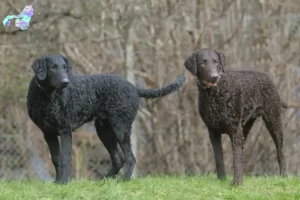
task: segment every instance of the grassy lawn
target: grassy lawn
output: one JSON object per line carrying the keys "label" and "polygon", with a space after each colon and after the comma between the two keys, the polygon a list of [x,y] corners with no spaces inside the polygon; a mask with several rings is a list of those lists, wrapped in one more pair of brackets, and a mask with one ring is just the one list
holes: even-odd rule
{"label": "grassy lawn", "polygon": [[73,180],[69,185],[59,185],[47,182],[37,181],[0,181],[0,200],[10,199],[15,200],[47,200],[70,199],[74,200],[79,199],[95,199],[130,200],[134,199],[141,200],[146,199],[157,200],[161,199],[180,200],[195,199],[204,200],[206,199],[211,200],[224,199],[229,200],[233,199],[240,200],[248,200],[246,199],[260,200],[273,199],[271,200],[284,199],[300,199],[300,179],[296,177],[280,178],[282,177],[245,177],[243,186],[237,187],[230,187],[231,176],[224,181],[217,180],[215,175],[207,176],[155,176],[133,179],[129,182],[122,181],[121,179],[113,180],[103,180],[99,181],[87,180]]}

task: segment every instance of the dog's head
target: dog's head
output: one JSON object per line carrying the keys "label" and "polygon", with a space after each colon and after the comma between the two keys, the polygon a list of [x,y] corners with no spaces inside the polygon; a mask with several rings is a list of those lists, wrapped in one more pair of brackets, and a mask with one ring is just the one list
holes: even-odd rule
{"label": "dog's head", "polygon": [[222,73],[225,73],[224,67],[225,65],[226,59],[223,53],[217,50],[211,49],[205,48],[207,49],[201,49],[196,51],[191,55],[188,57],[184,64],[187,69],[195,76],[196,76],[200,84],[203,88],[207,88],[216,87],[220,78],[221,78]]}
{"label": "dog's head", "polygon": [[48,86],[53,87],[56,89],[62,89],[66,87],[69,83],[69,75],[71,74],[72,68],[70,61],[65,57],[61,55],[46,55],[34,61],[32,65],[32,68],[35,74],[35,78],[36,78],[38,82],[46,82],[47,87]]}

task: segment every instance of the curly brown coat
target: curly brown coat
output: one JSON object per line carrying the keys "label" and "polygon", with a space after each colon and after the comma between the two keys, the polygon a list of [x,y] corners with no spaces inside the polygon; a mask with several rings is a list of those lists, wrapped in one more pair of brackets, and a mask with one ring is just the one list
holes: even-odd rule
{"label": "curly brown coat", "polygon": [[251,128],[258,117],[262,116],[266,126],[272,137],[277,149],[277,156],[281,175],[286,176],[286,168],[285,157],[283,153],[283,136],[281,118],[282,107],[287,107],[282,103],[274,85],[266,74],[253,71],[248,71],[224,70],[225,62],[225,58],[224,54],[217,50],[211,49],[200,49],[193,53],[185,62],[185,66],[193,75],[197,77],[199,112],[201,117],[208,129],[210,138],[214,153],[218,179],[222,179],[226,176],[223,158],[223,154],[221,140],[221,134],[227,133],[232,141],[234,175],[232,185],[238,185],[243,183],[243,156],[244,144]]}

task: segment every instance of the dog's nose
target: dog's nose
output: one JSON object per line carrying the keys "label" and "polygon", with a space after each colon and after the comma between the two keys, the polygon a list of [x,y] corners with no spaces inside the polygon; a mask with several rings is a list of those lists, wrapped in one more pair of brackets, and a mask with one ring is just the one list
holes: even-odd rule
{"label": "dog's nose", "polygon": [[69,84],[69,80],[66,78],[64,78],[61,83],[61,87],[63,88],[67,86]]}
{"label": "dog's nose", "polygon": [[210,78],[210,82],[215,83],[216,83],[219,77],[220,76],[213,76]]}

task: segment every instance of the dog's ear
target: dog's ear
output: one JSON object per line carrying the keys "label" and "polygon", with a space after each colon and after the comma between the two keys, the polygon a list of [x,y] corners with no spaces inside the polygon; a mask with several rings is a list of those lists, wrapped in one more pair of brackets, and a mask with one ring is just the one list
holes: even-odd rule
{"label": "dog's ear", "polygon": [[192,74],[192,75],[196,76],[197,72],[197,65],[196,58],[197,52],[194,52],[193,54],[188,57],[184,63],[185,66],[187,70],[189,70]]}
{"label": "dog's ear", "polygon": [[40,80],[44,80],[46,78],[47,74],[47,57],[44,57],[40,58],[34,61],[32,65],[32,68],[34,72],[36,77]]}
{"label": "dog's ear", "polygon": [[68,58],[64,57],[66,56],[61,55],[62,59],[63,58],[69,69],[70,72],[72,69],[72,65]]}
{"label": "dog's ear", "polygon": [[218,50],[213,50],[218,54],[221,66],[221,68],[223,72],[224,74],[225,72],[225,68],[224,70],[226,63],[226,58],[224,54],[220,51]]}

